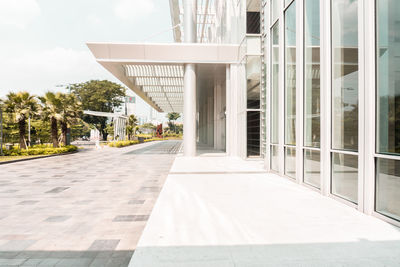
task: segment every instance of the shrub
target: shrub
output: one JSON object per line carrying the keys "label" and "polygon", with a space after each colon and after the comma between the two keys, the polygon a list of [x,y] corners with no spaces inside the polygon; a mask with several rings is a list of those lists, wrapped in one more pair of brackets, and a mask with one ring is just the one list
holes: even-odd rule
{"label": "shrub", "polygon": [[4,150],[5,157],[6,156],[19,156],[38,155],[48,155],[59,154],[78,151],[77,147],[72,145],[61,147],[53,148],[52,146],[46,145],[37,145],[39,146],[34,146],[25,150],[25,149],[14,148],[10,150]]}
{"label": "shrub", "polygon": [[136,140],[132,141],[129,141],[129,140],[127,141],[117,141],[111,142],[107,145],[110,147],[115,147],[119,148],[132,145],[137,144],[140,142]]}

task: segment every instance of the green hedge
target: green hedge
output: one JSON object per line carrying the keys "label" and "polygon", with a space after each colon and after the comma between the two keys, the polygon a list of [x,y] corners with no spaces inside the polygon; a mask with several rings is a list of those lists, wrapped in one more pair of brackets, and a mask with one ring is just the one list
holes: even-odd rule
{"label": "green hedge", "polygon": [[110,147],[115,147],[119,148],[132,145],[137,144],[140,142],[136,140],[134,141],[117,141],[111,142],[107,145]]}
{"label": "green hedge", "polygon": [[19,156],[38,155],[46,155],[59,154],[78,151],[77,150],[79,149],[75,146],[71,145],[62,147],[54,148],[47,145],[37,145],[25,150],[26,149],[20,149],[17,147],[13,147],[13,149],[9,150],[5,150],[3,151],[5,156]]}

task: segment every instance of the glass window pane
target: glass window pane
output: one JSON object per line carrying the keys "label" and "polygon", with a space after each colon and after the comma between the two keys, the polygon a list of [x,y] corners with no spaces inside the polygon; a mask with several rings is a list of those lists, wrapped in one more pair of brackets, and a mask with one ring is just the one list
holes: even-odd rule
{"label": "glass window pane", "polygon": [[248,56],[247,59],[246,69],[247,83],[247,108],[252,109],[259,109],[260,107],[260,90],[261,68],[261,57],[259,56]]}
{"label": "glass window pane", "polygon": [[333,0],[332,3],[332,132],[332,147],[336,149],[358,151],[358,11],[358,0],[343,0],[337,1]]}
{"label": "glass window pane", "polygon": [[304,48],[304,146],[309,147],[320,147],[320,18],[319,7],[320,0],[305,0],[304,36],[305,47]]}
{"label": "glass window pane", "polygon": [[377,32],[377,100],[377,153],[383,153],[400,154],[400,62],[400,0],[377,0]]}
{"label": "glass window pane", "polygon": [[376,211],[383,214],[393,218],[400,221],[400,161],[388,159],[377,159],[376,184]]}
{"label": "glass window pane", "polygon": [[292,147],[285,147],[285,174],[290,177],[295,178],[296,176],[296,148]]}
{"label": "glass window pane", "polygon": [[304,152],[304,182],[317,188],[320,188],[320,151],[311,150],[305,149]]}
{"label": "glass window pane", "polygon": [[272,0],[271,3],[272,3],[271,10],[272,13],[271,18],[271,23],[273,23],[279,16],[279,11],[283,10],[282,9],[282,0]]}
{"label": "glass window pane", "polygon": [[331,178],[332,180],[332,184],[331,193],[335,195],[350,201],[354,203],[358,203],[358,156],[339,153],[332,153],[332,174]]}
{"label": "glass window pane", "polygon": [[271,50],[271,108],[271,143],[277,144],[279,141],[278,135],[279,131],[279,72],[279,24],[278,22],[272,27]]}
{"label": "glass window pane", "polygon": [[273,145],[269,148],[271,149],[270,154],[271,152],[271,169],[277,172],[279,171],[279,165],[278,150],[278,146]]}
{"label": "glass window pane", "polygon": [[294,145],[296,144],[296,99],[296,6],[294,1],[290,6],[285,13],[285,118],[285,144]]}
{"label": "glass window pane", "polygon": [[247,156],[260,156],[260,111],[247,111]]}

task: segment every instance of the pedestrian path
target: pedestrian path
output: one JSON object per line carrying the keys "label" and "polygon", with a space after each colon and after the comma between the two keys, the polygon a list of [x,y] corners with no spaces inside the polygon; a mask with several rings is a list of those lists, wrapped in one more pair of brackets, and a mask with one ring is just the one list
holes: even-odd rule
{"label": "pedestrian path", "polygon": [[[176,155],[173,151],[174,147],[180,146],[181,141],[165,141],[148,143],[122,148],[105,148],[98,150],[86,150],[75,154],[2,165],[0,169],[0,266],[95,266],[126,267],[135,249],[136,245]],[[158,153],[160,147],[171,153]]]}
{"label": "pedestrian path", "polygon": [[209,156],[186,158],[180,156],[176,158],[142,235],[129,266],[133,267],[152,266],[174,267],[187,266],[272,266],[352,266],[400,266],[400,229],[373,217],[365,215],[350,207],[282,177],[264,171],[262,161],[247,161],[236,158]]}

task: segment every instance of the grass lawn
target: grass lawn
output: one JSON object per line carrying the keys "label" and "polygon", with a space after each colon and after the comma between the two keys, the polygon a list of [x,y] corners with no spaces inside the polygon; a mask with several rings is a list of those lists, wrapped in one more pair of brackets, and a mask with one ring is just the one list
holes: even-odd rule
{"label": "grass lawn", "polygon": [[44,156],[42,155],[29,155],[27,156],[0,156],[0,162],[4,162],[16,160],[23,159],[34,158]]}

